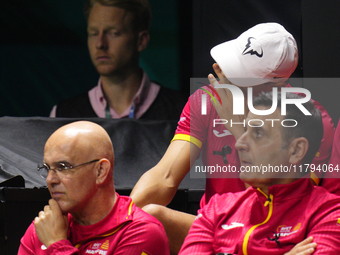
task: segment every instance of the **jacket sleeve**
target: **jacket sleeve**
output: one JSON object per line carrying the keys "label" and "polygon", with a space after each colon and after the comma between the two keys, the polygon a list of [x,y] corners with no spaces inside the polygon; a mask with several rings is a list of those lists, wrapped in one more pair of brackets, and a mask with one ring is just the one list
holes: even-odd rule
{"label": "jacket sleeve", "polygon": [[28,227],[24,235],[21,239],[19,248],[18,255],[34,255],[35,253],[35,231],[33,223]]}
{"label": "jacket sleeve", "polygon": [[207,255],[214,255],[214,249],[213,249],[215,229],[214,225],[214,208],[215,200],[216,196],[213,196],[207,205],[202,209],[198,211],[198,214],[190,229],[188,234],[178,255],[190,255],[194,254]]}
{"label": "jacket sleeve", "polygon": [[316,251],[312,255],[331,254],[340,254],[340,245],[339,247],[340,239],[340,199],[336,199],[338,200],[333,200],[332,205],[325,205],[318,210],[324,212],[318,213],[318,217],[316,217],[312,220],[310,225],[312,226],[308,234],[308,237],[311,236],[313,237],[313,242],[317,243]]}
{"label": "jacket sleeve", "polygon": [[51,245],[46,249],[40,241],[37,236],[35,230],[34,224],[32,223],[29,227],[24,235],[21,239],[21,242],[19,248],[18,255],[36,255],[40,254],[59,255],[75,255],[79,254],[79,252],[77,248],[73,247],[69,240],[62,240],[55,243]]}
{"label": "jacket sleeve", "polygon": [[339,170],[340,168],[340,119],[335,132],[333,145],[332,150],[331,157],[328,163],[328,168],[321,183],[321,184],[326,190],[337,195],[340,195],[340,180],[339,182],[340,174]]}
{"label": "jacket sleeve", "polygon": [[127,254],[132,255],[169,255],[170,253],[169,245],[167,237],[165,232],[163,226],[154,222],[146,221],[137,221],[139,222],[134,222],[128,226],[117,245],[113,255],[123,255]]}
{"label": "jacket sleeve", "polygon": [[[320,112],[322,117],[323,127],[323,137],[319,148],[311,164],[316,168],[319,166],[322,170],[324,166],[328,161],[331,155],[334,136],[335,130],[334,125],[332,119],[329,115],[325,108],[318,102],[317,101],[313,101],[314,105]],[[318,186],[322,178],[329,178],[325,172],[321,171],[313,171],[315,172],[311,173],[311,177]]]}
{"label": "jacket sleeve", "polygon": [[79,250],[77,248],[73,247],[70,241],[68,240],[62,240],[57,242],[56,242],[49,246],[47,250],[47,254],[54,255],[77,255],[79,254]]}

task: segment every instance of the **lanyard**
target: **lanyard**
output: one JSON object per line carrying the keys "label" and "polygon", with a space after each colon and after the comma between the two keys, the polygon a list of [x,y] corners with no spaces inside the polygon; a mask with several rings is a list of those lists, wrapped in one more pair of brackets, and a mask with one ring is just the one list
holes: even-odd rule
{"label": "lanyard", "polygon": [[130,109],[129,116],[129,118],[134,118],[135,116],[134,112],[135,106],[134,108],[134,103],[133,103]]}
{"label": "lanyard", "polygon": [[[135,118],[135,107],[134,103],[133,103],[130,109],[129,116],[127,117],[131,118]],[[105,118],[111,118],[110,107],[108,103],[106,104],[105,113]]]}

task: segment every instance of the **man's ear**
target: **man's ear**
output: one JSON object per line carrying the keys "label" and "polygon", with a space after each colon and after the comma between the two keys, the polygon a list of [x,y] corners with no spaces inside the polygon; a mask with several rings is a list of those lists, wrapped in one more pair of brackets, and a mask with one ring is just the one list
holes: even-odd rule
{"label": "man's ear", "polygon": [[108,176],[110,173],[111,168],[111,164],[109,160],[105,158],[103,158],[99,161],[99,165],[97,171],[96,182],[98,185],[102,184],[106,181]]}
{"label": "man's ear", "polygon": [[138,38],[138,51],[141,52],[146,48],[150,39],[150,36],[148,31],[141,31],[140,33],[139,31]]}
{"label": "man's ear", "polygon": [[289,148],[289,156],[290,154],[289,163],[292,164],[298,164],[302,162],[307,152],[309,147],[309,143],[307,139],[303,137],[300,137],[295,139],[290,143]]}

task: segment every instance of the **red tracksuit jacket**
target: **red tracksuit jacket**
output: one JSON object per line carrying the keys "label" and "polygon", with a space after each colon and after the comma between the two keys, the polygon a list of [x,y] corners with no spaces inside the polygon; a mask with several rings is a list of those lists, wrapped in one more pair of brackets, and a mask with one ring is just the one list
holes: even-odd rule
{"label": "red tracksuit jacket", "polygon": [[209,254],[249,254],[260,255],[283,254],[289,251],[297,244],[309,236],[313,236],[317,246],[316,251],[312,254],[340,254],[340,197],[330,193],[321,187],[311,185],[308,178],[303,178],[292,183],[283,185],[274,185],[269,188],[269,196],[254,188],[249,188],[245,191],[213,196],[209,203],[201,210],[193,224],[179,254],[198,254],[202,255]]}
{"label": "red tracksuit jacket", "polygon": [[[183,140],[194,144],[202,150],[202,158],[203,166],[232,166],[239,170],[240,164],[237,151],[235,148],[236,141],[233,135],[222,125],[214,125],[214,119],[220,119],[210,100],[207,100],[207,115],[201,115],[202,101],[201,95],[207,93],[198,88],[190,97],[182,112],[173,140]],[[229,192],[239,192],[245,189],[244,183],[239,178],[239,171],[234,172],[230,171],[219,173],[207,173],[206,177],[206,192],[201,201],[201,208],[208,203],[209,199],[215,194],[221,194]],[[334,132],[334,126],[331,118],[323,106],[316,101],[313,101],[315,107],[321,112],[324,132],[322,141],[319,149],[312,162],[315,167],[319,166],[325,168],[328,160],[331,154]],[[323,174],[323,171],[314,171],[311,176],[317,184]],[[336,192],[335,188],[331,188],[332,184],[324,187]],[[190,170],[195,173],[196,167]],[[208,87],[203,88],[209,90],[213,93]],[[340,186],[338,192],[340,195]]]}
{"label": "red tracksuit jacket", "polygon": [[62,240],[53,244],[46,249],[39,240],[36,234],[33,222],[30,226],[21,240],[21,244],[19,250],[18,255],[65,255],[76,254],[121,255],[125,254],[136,255],[144,255],[169,254],[169,244],[163,226],[153,217],[135,206],[129,197],[121,196],[117,195],[117,200],[111,212],[101,221],[95,224],[87,226],[82,226],[74,222],[69,214],[69,227],[68,240]]}

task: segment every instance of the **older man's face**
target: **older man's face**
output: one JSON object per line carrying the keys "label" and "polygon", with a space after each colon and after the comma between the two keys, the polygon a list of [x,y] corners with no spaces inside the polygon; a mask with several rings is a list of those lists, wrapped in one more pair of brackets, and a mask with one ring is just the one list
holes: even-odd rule
{"label": "older man's face", "polygon": [[[91,195],[95,193],[96,181],[95,171],[94,168],[98,162],[93,162],[95,163],[88,164],[69,170],[67,176],[62,176],[50,170],[46,181],[52,198],[57,201],[63,213],[69,213],[86,212],[85,208]],[[70,139],[67,135],[54,135],[46,142],[44,153],[44,162],[48,164],[51,169],[60,167],[60,162],[68,166],[79,164],[94,160],[93,155],[82,148],[85,147],[79,139],[75,138]]]}
{"label": "older man's face", "polygon": [[[244,181],[252,185],[252,186],[261,187],[261,185],[270,185],[275,184],[277,177],[283,178],[285,174],[280,171],[276,173],[267,173],[257,172],[254,170],[274,167],[289,166],[288,148],[283,148],[283,142],[281,132],[281,122],[283,118],[280,114],[280,110],[278,108],[273,114],[264,116],[257,116],[250,112],[246,120],[246,131],[236,142],[235,146],[238,151],[241,164],[241,169],[240,178]],[[260,110],[268,109],[268,107],[257,107]],[[270,121],[273,119],[280,120],[278,121]],[[251,120],[250,124],[251,126],[248,125],[249,120]]]}

